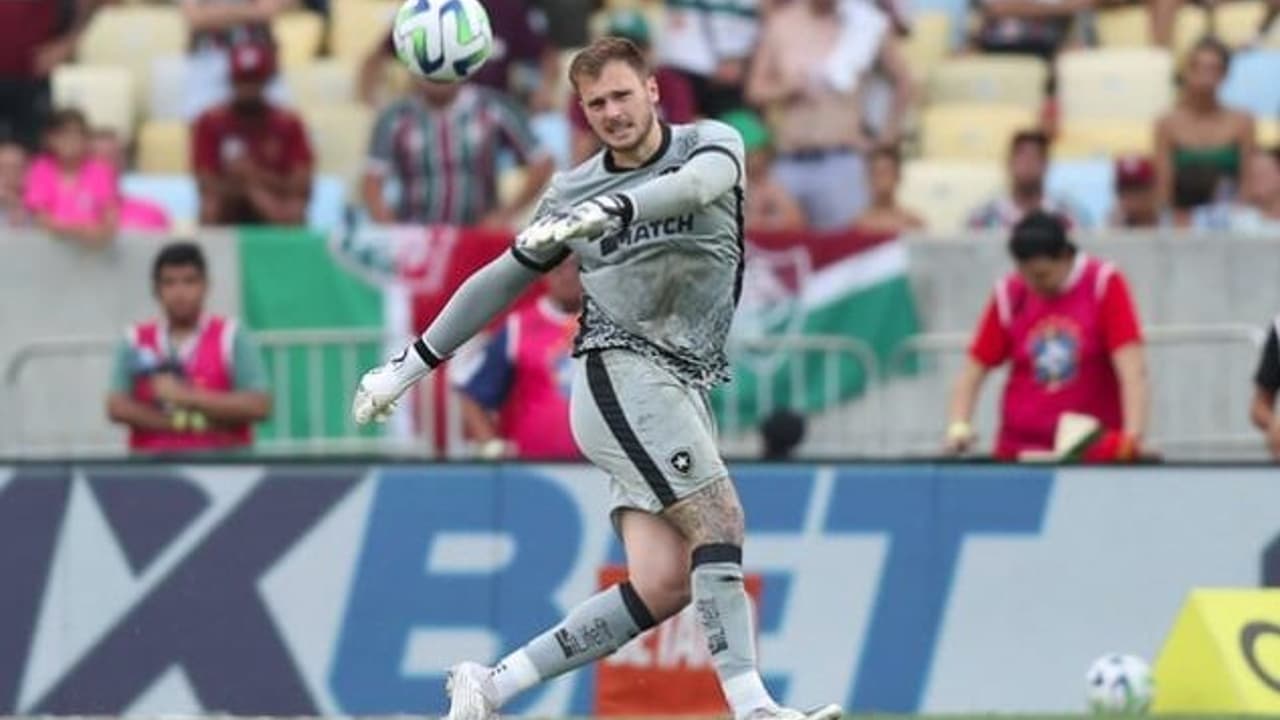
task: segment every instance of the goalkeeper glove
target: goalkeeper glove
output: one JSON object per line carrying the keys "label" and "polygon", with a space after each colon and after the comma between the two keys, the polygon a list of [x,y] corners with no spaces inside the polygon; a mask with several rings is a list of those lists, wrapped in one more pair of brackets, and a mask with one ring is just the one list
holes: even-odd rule
{"label": "goalkeeper glove", "polygon": [[527,228],[517,237],[517,246],[533,250],[575,239],[595,240],[622,230],[629,224],[634,213],[632,203],[625,195],[615,194],[596,197],[576,205],[566,212],[553,214],[543,218]]}

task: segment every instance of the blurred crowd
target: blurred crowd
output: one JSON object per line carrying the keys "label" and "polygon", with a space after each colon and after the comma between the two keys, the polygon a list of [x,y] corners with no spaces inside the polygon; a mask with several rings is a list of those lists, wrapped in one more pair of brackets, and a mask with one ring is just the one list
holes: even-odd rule
{"label": "blurred crowd", "polygon": [[[1107,2],[1102,0],[751,0],[639,2],[629,0],[506,0],[486,2],[496,37],[493,57],[462,86],[411,81],[395,61],[389,31],[391,0],[178,0],[175,5],[121,4],[92,0],[29,0],[0,6],[0,142],[0,223],[37,226],[90,245],[102,245],[120,230],[251,224],[326,226],[351,206],[371,221],[516,227],[555,168],[582,161],[598,149],[565,83],[564,68],[574,48],[603,33],[628,37],[652,57],[667,122],[717,117],[740,130],[749,152],[749,230],[957,231],[960,227],[1008,229],[1033,208],[1056,213],[1078,227],[1185,227],[1255,231],[1280,228],[1280,107],[1244,107],[1223,97],[1236,55],[1248,55],[1244,94],[1267,103],[1280,68],[1280,50],[1271,50],[1280,0]],[[1102,124],[1078,111],[1070,62],[1109,50],[1140,50],[1175,77],[1149,77],[1155,104]],[[1004,171],[940,180],[938,165],[981,163]]]}

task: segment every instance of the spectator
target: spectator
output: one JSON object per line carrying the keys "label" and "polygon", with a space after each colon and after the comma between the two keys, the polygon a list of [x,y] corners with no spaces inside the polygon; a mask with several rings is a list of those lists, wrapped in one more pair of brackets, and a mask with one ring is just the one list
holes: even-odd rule
{"label": "spectator", "polygon": [[25,183],[25,202],[34,219],[44,228],[60,236],[95,248],[112,242],[118,228],[119,216],[118,182],[114,170],[105,162],[93,156],[89,148],[89,129],[85,117],[79,110],[68,109],[55,112],[49,121],[46,133],[47,152],[35,158],[27,172]]}
{"label": "spectator", "polygon": [[888,134],[895,137],[911,94],[911,79],[903,55],[883,13],[864,1],[838,4],[838,0],[797,0],[770,13],[746,89],[752,103],[770,107],[773,137],[779,153],[775,168],[779,181],[800,202],[811,225],[822,230],[849,226],[867,205],[868,195],[863,154],[872,144],[856,119],[861,116],[858,89],[862,78],[878,59],[898,79],[893,126]]}
{"label": "spectator", "polygon": [[970,229],[1011,229],[1032,211],[1038,210],[1058,216],[1066,222],[1069,228],[1082,226],[1082,214],[1065,198],[1047,196],[1045,190],[1045,179],[1049,164],[1049,137],[1041,131],[1029,130],[1019,132],[1011,139],[1008,164],[1010,195],[992,199],[971,213],[968,222]]}
{"label": "spectator", "polygon": [[1216,169],[1208,165],[1192,165],[1176,171],[1172,202],[1162,224],[1178,229],[1227,230],[1229,206],[1214,200],[1219,194],[1218,189],[1221,179]]}
{"label": "spectator", "polygon": [[117,351],[107,407],[108,418],[129,428],[129,448],[135,452],[154,453],[245,448],[252,444],[252,424],[268,417],[272,404],[262,360],[251,338],[232,320],[205,312],[204,305],[208,284],[205,259],[199,247],[189,242],[166,245],[153,261],[153,290],[163,316],[131,326]]}
{"label": "spectator", "polygon": [[1280,233],[1280,147],[1270,151],[1258,150],[1246,159],[1245,172],[1247,195],[1241,198],[1244,202],[1231,210],[1229,224],[1231,230],[1241,232],[1257,232]]}
{"label": "spectator", "polygon": [[738,110],[724,116],[720,119],[737,130],[744,140],[747,182],[750,192],[746,193],[744,213],[745,227],[748,232],[761,231],[784,231],[804,229],[807,225],[807,221],[799,204],[775,178],[772,171],[773,155],[767,128],[754,112],[747,110]]}
{"label": "spectator", "polygon": [[1138,318],[1123,274],[1110,263],[1084,255],[1068,240],[1064,223],[1056,217],[1036,210],[1025,217],[1014,227],[1008,248],[1018,268],[1000,281],[984,312],[970,349],[969,359],[956,384],[950,406],[946,445],[951,452],[964,452],[972,447],[975,437],[969,423],[981,385],[990,371],[1005,362],[1012,363],[1002,405],[1001,426],[995,449],[996,457],[1013,460],[1025,453],[1053,451],[1056,427],[1063,413],[1085,414],[1097,419],[1106,430],[1124,433],[1126,447],[1137,448],[1146,430],[1148,394],[1144,353]]}
{"label": "spectator", "polygon": [[[168,214],[162,206],[145,199],[120,194],[119,225],[122,230],[168,231],[170,225]],[[100,128],[92,132],[90,142],[91,154],[109,165],[118,177],[128,169],[124,145],[115,131],[109,128]]]}
{"label": "spectator", "polygon": [[1218,186],[1219,199],[1233,198],[1241,188],[1242,159],[1250,156],[1256,147],[1254,121],[1248,113],[1223,107],[1217,95],[1229,67],[1230,51],[1219,41],[1208,38],[1199,42],[1188,54],[1180,76],[1181,90],[1176,106],[1161,117],[1156,124],[1156,166],[1162,206],[1172,203],[1175,174],[1191,166],[1205,166],[1213,169],[1224,182]]}
{"label": "spectator", "polygon": [[[184,81],[183,114],[186,119],[195,119],[207,110],[226,102],[232,97],[234,82],[233,61],[234,51],[243,46],[274,47],[271,20],[296,6],[296,0],[179,0],[190,31],[190,49],[186,64]],[[275,79],[268,88],[268,95],[277,103],[283,99],[283,84]]]}
{"label": "spectator", "polygon": [[204,224],[254,224],[301,225],[304,221],[310,196],[314,161],[306,131],[301,119],[291,111],[274,105],[264,96],[266,84],[275,74],[274,50],[270,46],[243,44],[235,47],[231,54],[234,96],[230,102],[207,110],[196,121],[192,136],[192,163],[200,190],[200,221]]}
{"label": "spectator", "polygon": [[1157,200],[1154,165],[1148,157],[1135,155],[1117,158],[1115,164],[1115,186],[1116,204],[1111,213],[1108,224],[1112,227],[1123,228],[1148,228],[1158,226],[1160,219],[1159,205]]}
{"label": "spectator", "polygon": [[489,340],[478,362],[455,379],[467,432],[485,458],[516,457],[524,459],[561,460],[581,458],[570,427],[569,384],[573,339],[578,330],[578,316],[582,303],[582,289],[576,257],[561,263],[546,275],[547,293],[533,305],[510,314],[501,329]]}
{"label": "spectator", "polygon": [[984,52],[1030,54],[1051,60],[1070,39],[1074,21],[1081,13],[1092,10],[1097,0],[977,0],[981,16],[976,37],[976,45]]}
{"label": "spectator", "polygon": [[713,0],[699,3],[669,3],[664,6],[664,25],[658,36],[656,52],[659,65],[670,67],[684,75],[692,87],[698,113],[705,117],[717,117],[743,106],[743,91],[747,78],[747,69],[757,45],[760,28],[761,0]]}
{"label": "spectator", "polygon": [[31,221],[25,205],[23,188],[27,162],[26,152],[22,145],[10,140],[0,141],[0,227],[23,227]]}
{"label": "spectator", "polygon": [[1277,394],[1280,390],[1280,340],[1277,335],[1280,330],[1280,315],[1272,320],[1254,378],[1254,394],[1251,406],[1250,416],[1253,423],[1263,434],[1269,451],[1273,458],[1280,461],[1280,413],[1276,413],[1276,402]]}
{"label": "spectator", "polygon": [[[510,227],[519,213],[534,201],[555,168],[551,156],[538,146],[525,113],[500,92],[467,84],[418,81],[418,91],[384,109],[375,123],[363,185],[363,199],[375,223],[414,223]],[[513,202],[502,207],[497,198],[497,156],[504,147],[510,149],[527,168],[522,188]],[[384,183],[389,179],[396,180],[401,191],[395,208],[388,207],[384,199]]]}
{"label": "spectator", "polygon": [[0,2],[0,132],[15,139],[30,151],[36,150],[42,139],[44,126],[51,109],[49,77],[54,68],[72,58],[79,37],[101,0],[22,0]]}
{"label": "spectator", "polygon": [[[545,32],[546,20],[541,11],[527,0],[505,0],[485,4],[494,37],[493,52],[471,78],[470,82],[506,93],[519,101],[534,113],[547,112],[554,108],[555,91],[560,81],[558,51],[547,40]],[[358,76],[358,93],[365,103],[376,107],[382,82],[385,63],[396,58],[395,46],[390,30],[381,42],[368,53],[361,63]]]}
{"label": "spectator", "polygon": [[[661,119],[669,123],[687,123],[696,120],[696,105],[692,88],[684,75],[669,68],[655,66],[651,47],[648,23],[641,12],[633,9],[612,12],[606,34],[629,39],[642,50],[650,67],[654,67],[653,75],[657,84]],[[582,162],[599,150],[600,146],[598,139],[591,130],[580,102],[570,102],[569,110],[572,138],[572,157],[574,165]]]}
{"label": "spectator", "polygon": [[896,198],[901,176],[901,158],[896,148],[882,146],[871,154],[868,169],[868,180],[871,191],[871,206],[855,220],[855,227],[864,231],[879,233],[901,233],[924,229],[924,222],[916,213],[899,205]]}

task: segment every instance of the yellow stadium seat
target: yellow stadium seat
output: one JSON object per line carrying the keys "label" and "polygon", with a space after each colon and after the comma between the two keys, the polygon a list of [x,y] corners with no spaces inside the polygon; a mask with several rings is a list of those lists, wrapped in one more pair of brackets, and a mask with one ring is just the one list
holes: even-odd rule
{"label": "yellow stadium seat", "polygon": [[1173,42],[1175,57],[1182,57],[1191,47],[1208,33],[1209,27],[1206,13],[1202,8],[1186,2],[1180,9],[1175,21]]}
{"label": "yellow stadium seat", "polygon": [[300,113],[308,130],[313,152],[316,157],[316,172],[340,176],[352,190],[357,189],[364,170],[375,112],[364,106],[353,102],[343,105],[325,105],[301,108]]}
{"label": "yellow stadium seat", "polygon": [[335,0],[331,7],[329,49],[334,57],[356,59],[364,57],[378,43],[384,41],[388,35],[399,3],[394,0]]}
{"label": "yellow stadium seat", "polygon": [[97,11],[79,39],[77,50],[78,61],[87,64],[109,64],[145,67],[153,56],[181,54],[185,51],[188,40],[188,33],[185,22],[175,2],[169,5],[108,5]]}
{"label": "yellow stadium seat", "polygon": [[[1152,44],[1150,16],[1147,8],[1141,5],[1129,5],[1104,10],[1098,14],[1096,25],[1100,45],[1107,48],[1146,47]],[[1204,11],[1199,7],[1188,4],[1180,8],[1174,25],[1174,50],[1180,55],[1206,33],[1208,26]]]}
{"label": "yellow stadium seat", "polygon": [[288,97],[296,107],[322,107],[330,105],[355,102],[356,67],[353,61],[335,58],[327,58],[284,70],[284,79],[288,92]]}
{"label": "yellow stadium seat", "polygon": [[1256,139],[1259,147],[1270,149],[1280,147],[1280,121],[1276,120],[1258,120],[1256,126]]}
{"label": "yellow stadium seat", "polygon": [[1053,157],[1061,159],[1107,158],[1125,154],[1151,154],[1154,150],[1154,124],[1147,121],[1083,119],[1064,124],[1053,146]]}
{"label": "yellow stadium seat", "polygon": [[282,14],[272,21],[272,30],[278,46],[278,59],[280,67],[286,69],[306,65],[318,55],[323,40],[324,30],[324,22],[322,16],[309,11],[293,11]]}
{"label": "yellow stadium seat", "polygon": [[1129,5],[1100,11],[1096,19],[1096,27],[1099,44],[1105,47],[1143,47],[1151,44],[1151,39],[1149,13],[1145,7]]}
{"label": "yellow stadium seat", "polygon": [[994,161],[1007,155],[1009,139],[1018,131],[1036,127],[1036,113],[1032,109],[1016,105],[989,105],[973,103],[950,103],[931,106],[923,111],[921,118],[923,157],[933,159],[975,160]]}
{"label": "yellow stadium seat", "polygon": [[921,159],[905,164],[898,199],[903,206],[912,208],[921,214],[929,231],[944,233],[962,230],[971,211],[1000,191],[1004,183],[1001,164]]}
{"label": "yellow stadium seat", "polygon": [[138,172],[162,174],[184,174],[189,172],[191,167],[190,129],[187,123],[180,121],[162,121],[152,120],[142,124],[138,131],[136,163]]}
{"label": "yellow stadium seat", "polygon": [[1265,3],[1261,0],[1239,0],[1218,5],[1213,12],[1213,24],[1215,33],[1221,40],[1234,47],[1250,42],[1255,38],[1260,22],[1266,11]]}
{"label": "yellow stadium seat", "polygon": [[128,69],[122,66],[96,66],[74,64],[57,67],[52,76],[52,98],[56,108],[77,108],[84,112],[92,128],[108,128],[113,130],[127,143],[133,136],[135,117],[135,85],[133,76]]}
{"label": "yellow stadium seat", "polygon": [[1173,60],[1168,52],[1158,48],[1113,48],[1064,52],[1057,60],[1058,89],[1063,124],[1069,124],[1078,119],[1117,119],[1152,120],[1167,109],[1173,100]]}
{"label": "yellow stadium seat", "polygon": [[1000,55],[974,55],[951,59],[935,67],[929,76],[928,95],[930,103],[954,103],[958,102],[1015,104],[1035,110],[1039,108],[1043,100],[1049,67],[1041,60],[1028,56]]}
{"label": "yellow stadium seat", "polygon": [[133,76],[137,99],[140,104],[147,98],[153,57],[182,55],[187,50],[188,30],[177,4],[168,5],[108,5],[97,11],[79,39],[77,47],[77,62],[87,65],[116,65],[128,69]]}
{"label": "yellow stadium seat", "polygon": [[952,31],[950,18],[947,13],[924,11],[913,17],[911,35],[903,42],[903,49],[909,66],[917,79],[923,81],[944,64],[942,62],[949,54]]}
{"label": "yellow stadium seat", "polygon": [[[515,200],[523,186],[526,175],[525,168],[516,166],[508,168],[500,173],[497,179],[498,202],[504,206]],[[526,224],[532,214],[534,208],[530,206],[522,213],[513,219],[513,224],[517,227],[521,227]]]}

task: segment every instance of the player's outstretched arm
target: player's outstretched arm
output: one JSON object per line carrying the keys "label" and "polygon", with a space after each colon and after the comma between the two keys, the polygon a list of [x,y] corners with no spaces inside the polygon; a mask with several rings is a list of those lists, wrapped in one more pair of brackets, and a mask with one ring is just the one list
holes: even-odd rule
{"label": "player's outstretched arm", "polygon": [[616,232],[630,223],[663,219],[698,211],[742,183],[743,149],[740,136],[721,124],[704,121],[703,125],[712,125],[712,139],[694,151],[686,162],[675,172],[657,177],[624,192],[599,196],[579,204],[560,216],[550,218],[529,228],[525,234],[528,242],[535,246],[558,243],[577,238],[594,239]]}
{"label": "player's outstretched arm", "polygon": [[516,247],[489,263],[466,280],[458,289],[421,337],[385,364],[367,372],[359,382],[352,405],[353,418],[358,424],[386,420],[400,396],[410,387],[484,327],[534,282],[544,269]]}

